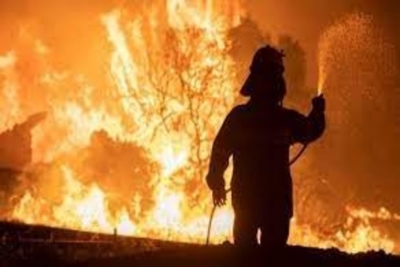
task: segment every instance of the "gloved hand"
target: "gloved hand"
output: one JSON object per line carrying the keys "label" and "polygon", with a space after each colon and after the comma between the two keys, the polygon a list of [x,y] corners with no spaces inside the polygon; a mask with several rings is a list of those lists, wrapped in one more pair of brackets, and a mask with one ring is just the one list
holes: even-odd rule
{"label": "gloved hand", "polygon": [[224,188],[215,190],[212,191],[213,197],[213,202],[215,206],[220,207],[226,204],[226,192]]}
{"label": "gloved hand", "polygon": [[318,96],[317,96],[312,99],[312,103],[313,109],[314,110],[318,112],[324,112],[326,107],[325,99],[323,95],[322,94]]}

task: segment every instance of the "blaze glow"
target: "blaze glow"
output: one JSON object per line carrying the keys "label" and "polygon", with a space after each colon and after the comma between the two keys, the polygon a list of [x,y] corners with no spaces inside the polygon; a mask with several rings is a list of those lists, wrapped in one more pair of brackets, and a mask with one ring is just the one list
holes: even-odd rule
{"label": "blaze glow", "polygon": [[[31,47],[38,43],[34,34],[25,36],[23,42],[27,48],[0,56],[1,87],[0,109],[5,116],[0,119],[0,129],[6,130],[33,113],[45,110],[48,115],[45,121],[33,130],[33,163],[20,178],[20,185],[12,199],[13,208],[6,218],[33,224],[39,224],[98,232],[113,233],[115,229],[120,234],[193,242],[204,242],[211,208],[211,196],[204,182],[212,140],[223,119],[235,103],[237,89],[235,63],[229,54],[230,43],[228,33],[230,29],[240,24],[241,8],[238,0],[226,2],[170,0],[161,5],[159,0],[144,6],[133,15],[124,10],[114,10],[99,17],[110,46],[107,82],[103,88],[97,88],[83,76],[53,68],[48,59],[52,50],[42,45],[40,51]],[[348,210],[348,221],[344,227],[330,236],[322,236],[293,220],[291,243],[323,247],[336,247],[351,252],[380,248],[391,253],[395,248],[394,241],[372,226],[371,220],[376,213],[354,208]],[[233,215],[231,208],[227,206],[216,211],[212,231],[212,242],[217,243],[231,238]],[[388,220],[400,218],[386,210],[378,213],[376,218]],[[23,61],[31,62],[32,69],[19,68],[18,64]]]}

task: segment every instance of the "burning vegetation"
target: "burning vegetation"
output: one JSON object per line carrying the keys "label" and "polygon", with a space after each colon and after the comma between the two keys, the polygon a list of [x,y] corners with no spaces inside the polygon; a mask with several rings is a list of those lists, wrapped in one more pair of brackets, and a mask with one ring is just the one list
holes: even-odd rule
{"label": "burning vegetation", "polygon": [[[75,71],[56,67],[53,58],[55,50],[42,41],[32,25],[22,25],[15,48],[0,57],[0,109],[3,115],[0,119],[0,162],[2,185],[0,197],[4,208],[0,214],[3,220],[107,233],[116,231],[120,234],[201,243],[205,240],[211,204],[211,196],[206,187],[204,180],[213,138],[223,119],[233,105],[241,101],[237,94],[243,62],[238,62],[233,33],[247,21],[239,1],[231,2],[167,0],[143,4],[137,1],[134,11],[122,8],[98,15],[97,22],[103,28],[105,64],[100,76],[95,80]],[[296,183],[297,212],[291,228],[291,243],[320,247],[335,247],[350,252],[382,249],[388,252],[395,252],[396,244],[375,221],[398,221],[400,217],[383,208],[375,213],[362,208],[351,208],[345,203],[335,204],[333,211],[327,209],[324,200],[325,194],[314,196],[319,180],[303,188],[304,182]],[[216,243],[230,238],[234,214],[228,206],[216,212],[212,232],[212,241]],[[313,207],[308,206],[310,195],[318,199]],[[259,36],[255,43],[265,41]]]}

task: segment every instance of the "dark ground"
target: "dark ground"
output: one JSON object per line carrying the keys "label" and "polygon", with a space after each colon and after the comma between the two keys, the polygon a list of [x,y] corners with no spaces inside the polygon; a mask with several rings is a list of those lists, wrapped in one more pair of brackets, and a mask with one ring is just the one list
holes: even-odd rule
{"label": "dark ground", "polygon": [[325,250],[291,246],[278,253],[267,253],[258,249],[254,249],[250,251],[239,251],[229,244],[209,247],[196,245],[155,240],[98,234],[38,226],[30,226],[19,224],[2,222],[0,226],[0,266],[94,266],[98,267],[151,266],[187,266],[191,267],[222,266],[326,266],[344,267],[349,266],[355,267],[360,266],[380,266],[389,267],[400,266],[400,257],[379,252],[371,252],[352,255],[333,249]]}

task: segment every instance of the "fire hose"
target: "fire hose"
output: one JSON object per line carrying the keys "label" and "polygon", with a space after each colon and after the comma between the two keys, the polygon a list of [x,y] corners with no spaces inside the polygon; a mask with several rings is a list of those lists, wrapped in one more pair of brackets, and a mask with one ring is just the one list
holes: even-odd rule
{"label": "fire hose", "polygon": [[[208,226],[207,233],[206,242],[206,246],[208,246],[212,227],[212,224],[215,212],[217,208],[217,206],[218,205],[214,204],[211,212]],[[289,166],[292,166],[303,154],[307,148],[308,147],[308,143],[307,143],[303,145],[301,149],[294,158],[291,159],[289,163]],[[232,189],[230,188],[226,190],[225,191],[226,194],[230,193]]]}

